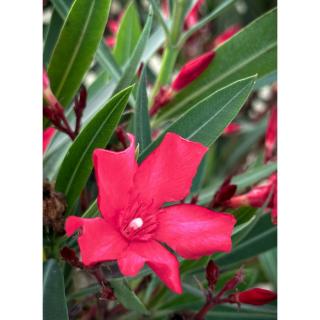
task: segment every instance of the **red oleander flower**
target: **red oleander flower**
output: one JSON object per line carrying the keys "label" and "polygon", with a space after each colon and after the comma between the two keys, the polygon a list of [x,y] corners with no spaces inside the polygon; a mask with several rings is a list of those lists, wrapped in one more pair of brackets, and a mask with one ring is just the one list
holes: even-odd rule
{"label": "red oleander flower", "polygon": [[50,127],[46,129],[43,133],[43,153],[45,152],[56,130],[54,128]]}
{"label": "red oleander flower", "polygon": [[267,162],[272,158],[274,150],[276,146],[277,136],[277,107],[273,105],[270,116],[266,131],[265,140],[265,161]]}
{"label": "red oleander flower", "polygon": [[224,42],[228,40],[240,30],[242,28],[238,25],[234,25],[228,28],[222,33],[218,35],[215,39],[213,43],[213,48],[215,48],[220,45],[224,43]]}
{"label": "red oleander flower", "polygon": [[197,0],[186,17],[184,23],[184,29],[187,30],[197,23],[199,20],[199,11],[201,6],[204,2],[204,0]]}
{"label": "red oleander flower", "polygon": [[69,237],[77,230],[81,230],[78,240],[82,261],[86,265],[92,265],[103,261],[117,260],[121,273],[126,276],[136,276],[146,263],[171,290],[177,293],[182,293],[179,270],[179,264],[177,258],[160,243],[164,243],[183,257],[187,259],[196,259],[217,252],[229,252],[232,246],[231,235],[236,220],[231,214],[214,212],[206,208],[189,204],[178,204],[162,207],[165,203],[178,201],[185,198],[188,194],[195,174],[202,158],[208,149],[199,143],[189,141],[173,133],[167,133],[162,142],[139,166],[135,159],[135,137],[129,134],[130,146],[122,152],[116,152],[100,149],[94,151],[93,158],[98,190],[98,207],[103,217],[87,219],[74,216],[67,218],[65,229]]}
{"label": "red oleander flower", "polygon": [[238,292],[234,294],[230,295],[230,302],[233,303],[241,303],[253,305],[263,305],[271,302],[277,299],[277,294],[274,292],[269,290],[258,288],[254,288],[242,292]]}
{"label": "red oleander flower", "polygon": [[179,91],[181,90],[188,85],[203,73],[207,68],[211,62],[215,55],[215,51],[210,51],[190,61],[183,66],[173,82],[171,86],[174,91]]}

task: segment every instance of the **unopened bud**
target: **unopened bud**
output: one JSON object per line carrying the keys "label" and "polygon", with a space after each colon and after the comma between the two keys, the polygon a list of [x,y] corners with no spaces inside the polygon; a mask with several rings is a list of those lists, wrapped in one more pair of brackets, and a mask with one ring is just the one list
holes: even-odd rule
{"label": "unopened bud", "polygon": [[173,93],[171,89],[172,88],[165,87],[161,87],[157,95],[155,96],[153,105],[152,106],[149,113],[151,117],[152,116],[153,116],[171,100]]}
{"label": "unopened bud", "polygon": [[201,6],[204,2],[204,0],[197,0],[186,17],[184,23],[184,29],[187,30],[189,29],[198,22],[199,18],[199,11]]}
{"label": "unopened bud", "polygon": [[237,188],[237,186],[233,184],[230,184],[231,180],[231,177],[228,177],[223,183],[220,188],[216,193],[213,199],[211,207],[214,207],[212,208],[219,206],[223,204],[227,201],[233,197],[236,192]]}
{"label": "unopened bud", "polygon": [[213,260],[210,260],[206,268],[206,276],[208,283],[208,287],[213,291],[218,280],[220,273],[219,267],[215,264]]}
{"label": "unopened bud", "polygon": [[180,91],[201,75],[207,68],[211,62],[215,55],[215,51],[210,51],[190,61],[183,66],[173,82],[171,87],[175,91]]}
{"label": "unopened bud", "polygon": [[233,25],[225,30],[224,32],[217,36],[213,43],[213,47],[215,48],[231,38],[234,35],[241,29],[239,25]]}
{"label": "unopened bud", "polygon": [[230,303],[241,303],[253,305],[263,305],[271,302],[277,299],[277,294],[274,292],[269,290],[258,288],[254,288],[242,292],[238,292],[229,296]]}

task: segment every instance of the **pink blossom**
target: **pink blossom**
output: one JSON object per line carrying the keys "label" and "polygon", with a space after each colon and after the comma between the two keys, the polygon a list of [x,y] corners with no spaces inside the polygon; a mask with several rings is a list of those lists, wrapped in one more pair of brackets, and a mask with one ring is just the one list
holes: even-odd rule
{"label": "pink blossom", "polygon": [[98,189],[98,206],[102,217],[87,219],[74,216],[68,217],[65,228],[69,237],[77,230],[81,230],[78,240],[82,261],[87,266],[106,261],[117,260],[120,271],[125,276],[136,276],[146,263],[171,290],[177,293],[182,292],[179,270],[179,263],[175,255],[168,251],[162,244],[163,242],[185,259],[196,259],[218,252],[229,252],[232,246],[231,235],[236,220],[231,214],[215,212],[197,205],[185,204],[179,204],[163,207],[163,203],[176,202],[185,198],[189,193],[197,168],[208,148],[198,143],[187,140],[173,133],[167,133],[162,142],[139,166],[135,158],[135,139],[133,135],[129,135],[130,145],[125,151],[117,152],[101,149],[95,149],[93,156],[94,165]]}
{"label": "pink blossom", "polygon": [[56,130],[54,128],[50,127],[45,130],[44,129],[43,136],[43,153],[45,152],[48,146],[51,141],[54,134]]}

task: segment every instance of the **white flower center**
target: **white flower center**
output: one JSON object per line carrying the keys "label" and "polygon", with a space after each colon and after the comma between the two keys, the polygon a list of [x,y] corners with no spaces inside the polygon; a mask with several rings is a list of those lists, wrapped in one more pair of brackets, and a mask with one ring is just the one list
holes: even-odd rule
{"label": "white flower center", "polygon": [[134,219],[130,222],[129,227],[131,228],[135,230],[136,230],[142,227],[143,223],[143,220],[139,217]]}

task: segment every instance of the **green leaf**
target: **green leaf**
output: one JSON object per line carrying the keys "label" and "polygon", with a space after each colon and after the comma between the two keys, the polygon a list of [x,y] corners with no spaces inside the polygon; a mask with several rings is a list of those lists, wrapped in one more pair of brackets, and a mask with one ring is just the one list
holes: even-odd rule
{"label": "green leaf", "polygon": [[116,87],[115,92],[121,90],[131,84],[136,74],[136,72],[142,59],[144,51],[148,42],[149,36],[151,31],[153,16],[152,9],[150,8],[147,20],[138,42],[124,70],[123,74]]}
{"label": "green leaf", "polygon": [[43,320],[65,320],[69,319],[68,317],[68,313],[65,294],[63,274],[57,261],[53,259],[49,259],[44,263],[43,278]]}
{"label": "green leaf", "polygon": [[252,89],[255,81],[255,75],[235,82],[208,96],[182,115],[182,116],[166,129],[164,133],[148,147],[145,151],[140,154],[139,161],[143,160],[156,146],[158,146],[166,132],[174,132],[189,140],[202,143],[204,145],[209,146],[221,135],[224,129],[236,116],[246,100]]}
{"label": "green leaf", "polygon": [[277,249],[275,248],[273,249],[268,251],[260,255],[259,258],[261,265],[261,266],[265,273],[269,281],[273,284],[274,290],[276,290],[277,286]]}
{"label": "green leaf", "polygon": [[244,260],[251,258],[273,248],[277,246],[277,227],[273,225],[270,220],[270,215],[266,215],[261,218],[257,224],[253,229],[240,244],[233,248],[232,252],[228,254],[224,254],[217,257],[215,261],[217,262],[219,266],[225,267],[229,267],[233,265],[237,264]]}
{"label": "green leaf", "polygon": [[258,74],[259,78],[275,70],[276,66],[277,26],[277,10],[274,9],[254,21],[217,49],[215,57],[207,69],[194,81],[188,86],[177,94],[173,99],[159,114],[158,118],[156,119],[157,123],[169,118],[175,117],[193,106],[197,102],[218,89],[238,79],[247,77],[253,74]]}
{"label": "green leaf", "polygon": [[88,70],[98,47],[104,31],[108,15],[111,1],[109,0],[94,0],[90,1],[84,0],[75,0],[71,7],[63,26],[61,32],[49,63],[48,73],[52,90],[62,105],[66,107],[70,104],[80,86],[84,76]]}
{"label": "green leaf", "polygon": [[114,280],[110,280],[111,286],[112,287],[117,298],[122,305],[129,310],[132,310],[137,312],[141,314],[146,314],[150,313],[148,311],[136,294],[130,289],[126,280],[124,279],[112,279]]}
{"label": "green leaf", "polygon": [[134,115],[134,131],[136,138],[137,142],[139,145],[139,151],[142,152],[151,142],[151,132],[149,119],[148,106],[148,100],[146,86],[146,68],[144,68],[141,75],[137,90],[136,103],[136,107]]}
{"label": "green leaf", "polygon": [[132,87],[129,87],[116,95],[97,113],[83,129],[70,147],[61,165],[57,178],[56,185],[56,189],[65,195],[69,208],[73,205],[75,201],[84,187],[88,179],[92,169],[92,154],[95,148],[104,148],[110,139],[120,119],[122,113],[127,103]]}
{"label": "green leaf", "polygon": [[45,43],[43,51],[43,63],[46,67],[48,63],[53,49],[55,45],[63,25],[63,21],[62,19],[56,10],[54,10],[52,14],[52,15],[47,35],[46,36]]}
{"label": "green leaf", "polygon": [[139,39],[141,32],[141,28],[139,16],[134,1],[131,1],[129,4],[122,17],[119,28],[116,38],[116,43],[113,51],[115,59],[119,65],[124,65],[129,59]]}
{"label": "green leaf", "polygon": [[234,177],[231,182],[237,185],[237,192],[240,192],[249,186],[251,186],[263,179],[269,176],[275,171],[277,170],[277,163],[273,162],[272,162],[265,165],[257,167],[247,171],[244,173]]}

